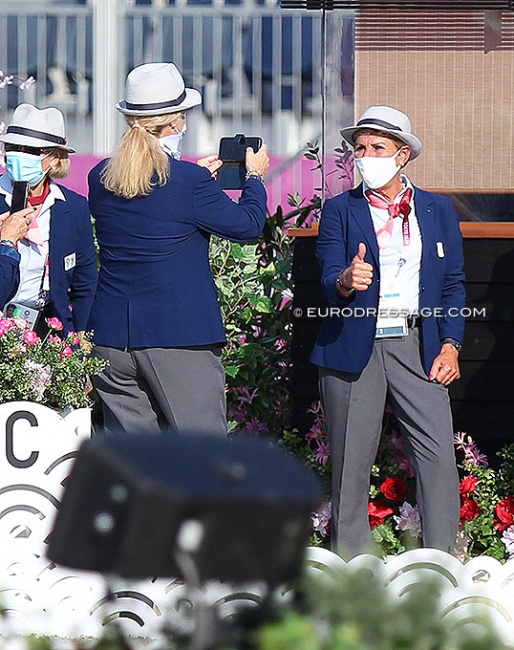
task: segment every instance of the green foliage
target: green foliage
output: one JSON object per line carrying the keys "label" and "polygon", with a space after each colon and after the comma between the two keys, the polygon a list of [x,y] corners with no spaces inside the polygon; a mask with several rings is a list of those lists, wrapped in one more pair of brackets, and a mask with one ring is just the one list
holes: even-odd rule
{"label": "green foliage", "polygon": [[292,297],[292,280],[291,276],[292,244],[286,230],[298,213],[284,215],[280,207],[275,214],[267,219],[262,237],[258,242],[243,245],[213,237],[211,243],[211,266],[218,291],[218,297],[227,334],[228,344],[224,349],[223,357],[227,378],[227,396],[230,430],[234,433],[257,435],[277,435],[289,427],[290,410],[289,389],[291,366],[289,352],[291,333],[290,308]]}
{"label": "green foliage", "polygon": [[464,475],[461,484],[461,526],[459,537],[461,558],[466,559],[483,554],[489,555],[501,561],[508,559],[514,555],[514,444],[507,444],[497,454],[501,460],[497,470],[490,467],[487,459],[480,451],[470,436],[463,434],[456,434],[456,445],[463,458],[460,465]]}
{"label": "green foliage", "polygon": [[476,619],[473,628],[451,622],[442,615],[439,603],[439,592],[435,584],[427,582],[415,584],[400,598],[391,595],[383,584],[366,570],[355,571],[348,568],[333,576],[333,579],[311,578],[304,581],[296,598],[285,605],[279,605],[275,613],[275,620],[265,623],[252,633],[253,649],[258,650],[398,650],[499,650],[506,647],[497,636],[488,618]]}

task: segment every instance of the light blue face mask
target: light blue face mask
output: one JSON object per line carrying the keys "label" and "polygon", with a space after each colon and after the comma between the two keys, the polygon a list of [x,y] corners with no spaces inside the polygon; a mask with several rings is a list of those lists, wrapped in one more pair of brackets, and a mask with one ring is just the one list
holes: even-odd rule
{"label": "light blue face mask", "polygon": [[39,184],[44,178],[48,171],[43,170],[41,157],[37,155],[20,152],[7,152],[5,157],[6,159],[6,169],[8,174],[12,181],[20,181],[27,182],[33,187]]}

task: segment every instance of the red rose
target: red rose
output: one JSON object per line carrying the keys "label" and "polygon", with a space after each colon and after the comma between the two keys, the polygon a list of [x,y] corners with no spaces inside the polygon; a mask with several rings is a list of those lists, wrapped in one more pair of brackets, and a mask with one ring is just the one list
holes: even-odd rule
{"label": "red rose", "polygon": [[386,505],[382,502],[378,500],[373,500],[368,503],[368,512],[370,528],[372,529],[378,526],[383,524],[386,518],[394,513],[394,509]]}
{"label": "red rose", "polygon": [[514,499],[513,495],[508,497],[504,498],[497,504],[495,508],[495,512],[497,519],[495,523],[497,528],[500,530],[504,530],[513,524],[514,524]]}
{"label": "red rose", "polygon": [[404,501],[407,489],[407,486],[404,479],[399,477],[395,478],[389,478],[384,481],[380,486],[380,490],[386,499],[393,501]]}
{"label": "red rose", "polygon": [[461,481],[459,489],[461,496],[465,498],[467,497],[475,491],[478,482],[477,478],[471,475],[468,475]]}
{"label": "red rose", "polygon": [[477,517],[480,513],[480,509],[477,503],[474,499],[470,498],[463,498],[460,510],[460,524],[462,524]]}

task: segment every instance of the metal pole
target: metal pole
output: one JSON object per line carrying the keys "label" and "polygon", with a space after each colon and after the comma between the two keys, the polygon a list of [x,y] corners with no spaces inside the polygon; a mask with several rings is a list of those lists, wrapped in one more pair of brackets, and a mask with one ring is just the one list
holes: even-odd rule
{"label": "metal pole", "polygon": [[95,155],[103,156],[109,154],[113,149],[117,140],[117,128],[118,116],[114,106],[121,97],[124,68],[123,46],[124,42],[124,14],[122,10],[122,0],[91,0],[93,11],[93,147]]}

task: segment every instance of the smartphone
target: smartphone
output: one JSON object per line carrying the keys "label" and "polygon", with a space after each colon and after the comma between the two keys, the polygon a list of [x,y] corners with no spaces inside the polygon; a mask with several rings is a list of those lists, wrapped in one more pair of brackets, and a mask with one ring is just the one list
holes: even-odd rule
{"label": "smartphone", "polygon": [[10,214],[17,212],[26,208],[27,204],[29,190],[29,186],[28,182],[20,181],[14,181],[13,183],[12,198],[10,210]]}
{"label": "smartphone", "polygon": [[262,145],[262,138],[255,136],[246,136],[242,134],[237,134],[232,137],[224,137],[220,139],[219,148],[219,158],[223,161],[223,165],[218,171],[217,179],[223,189],[241,189],[245,183],[246,167],[245,162],[246,148],[251,146],[255,153],[259,150]]}

